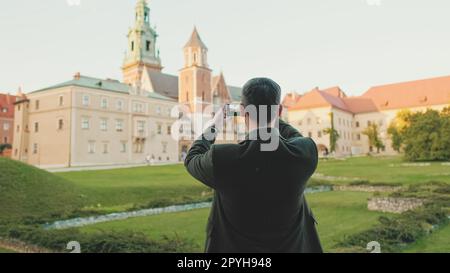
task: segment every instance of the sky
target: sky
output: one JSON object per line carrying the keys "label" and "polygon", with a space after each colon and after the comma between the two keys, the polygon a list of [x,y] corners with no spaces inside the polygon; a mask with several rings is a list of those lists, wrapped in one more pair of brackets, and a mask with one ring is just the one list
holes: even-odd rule
{"label": "sky", "polygon": [[[339,86],[349,95],[360,95],[372,86],[433,77],[450,75],[450,1],[446,0],[228,0],[148,0],[151,10],[151,24],[156,26],[159,37],[158,42],[165,73],[177,75],[183,64],[182,48],[196,25],[203,40],[209,48],[209,63],[215,74],[223,72],[228,85],[242,86],[249,78],[263,76],[272,78],[282,86],[283,92],[295,91],[303,93],[316,87],[323,88]],[[83,75],[95,77],[121,79],[121,68],[127,43],[126,34],[134,22],[135,0],[2,0],[0,11],[0,92],[15,93],[19,87],[28,92],[69,80],[78,70]]]}

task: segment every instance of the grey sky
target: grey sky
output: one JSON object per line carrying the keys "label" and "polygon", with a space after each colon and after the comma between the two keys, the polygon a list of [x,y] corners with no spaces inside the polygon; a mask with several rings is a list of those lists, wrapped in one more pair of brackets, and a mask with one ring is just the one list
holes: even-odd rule
{"label": "grey sky", "polygon": [[[339,85],[349,94],[359,94],[374,85],[439,76],[450,75],[450,1],[444,0],[225,0],[150,0],[152,25],[157,25],[162,60],[166,73],[177,74],[183,63],[181,49],[188,39],[195,24],[209,49],[209,61],[216,74],[223,70],[228,84],[241,86],[248,79],[255,76],[268,76],[279,82],[285,91],[295,90],[305,92],[317,86],[323,88]],[[135,0],[81,0],[81,6],[68,6],[68,0],[2,0],[0,11],[0,92],[16,92],[18,86],[23,85],[26,92],[71,79],[76,70],[87,76],[122,79],[120,68],[127,43],[126,36],[127,30],[133,24]]]}

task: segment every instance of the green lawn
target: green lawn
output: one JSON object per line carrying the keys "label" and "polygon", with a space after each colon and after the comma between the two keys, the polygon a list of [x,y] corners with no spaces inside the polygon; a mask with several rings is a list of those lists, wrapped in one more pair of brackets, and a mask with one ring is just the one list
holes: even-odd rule
{"label": "green lawn", "polygon": [[0,254],[3,253],[15,253],[12,251],[7,249],[1,248],[0,249]]}
{"label": "green lawn", "polygon": [[[333,251],[332,246],[345,235],[350,234],[364,230],[376,223],[378,218],[382,213],[367,211],[367,198],[371,195],[367,193],[343,192],[329,192],[325,193],[309,194],[308,199],[319,223],[318,228],[323,245],[326,251]],[[131,230],[144,233],[153,238],[159,238],[164,235],[173,236],[177,235],[194,240],[198,247],[194,251],[202,251],[205,238],[205,230],[209,209],[202,209],[193,211],[152,216],[98,224],[81,228],[82,232],[98,232],[104,230]]]}
{"label": "green lawn", "polygon": [[[402,166],[401,164],[405,163],[400,156],[395,157],[359,157],[349,158],[345,160],[320,160],[316,173],[319,173],[327,176],[344,177],[368,180],[371,182],[382,182],[408,184],[421,183],[431,181],[438,181],[450,183],[450,166],[444,166],[438,162],[432,162],[430,166]],[[349,183],[349,181],[341,180],[337,180],[332,183]]]}
{"label": "green lawn", "polygon": [[152,207],[165,206],[180,203],[200,201],[212,196],[212,192],[206,187],[189,176],[186,171],[183,165],[172,165],[170,166],[163,166],[141,167],[121,169],[57,173],[56,175],[73,182],[77,187],[78,191],[82,194],[86,207],[105,213],[115,211],[123,211],[137,206]]}
{"label": "green lawn", "polygon": [[422,239],[408,247],[403,251],[410,253],[450,253],[450,224],[448,224],[444,227],[441,227],[430,235]]}

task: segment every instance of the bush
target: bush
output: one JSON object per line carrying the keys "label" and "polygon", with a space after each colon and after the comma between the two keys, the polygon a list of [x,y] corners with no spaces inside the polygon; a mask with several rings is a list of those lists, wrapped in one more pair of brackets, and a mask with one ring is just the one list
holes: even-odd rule
{"label": "bush", "polygon": [[194,241],[181,238],[176,235],[175,237],[164,237],[160,240],[151,240],[144,234],[127,231],[123,232],[100,232],[89,234],[82,233],[75,229],[59,230],[44,230],[36,226],[11,226],[0,231],[0,236],[11,238],[59,252],[67,252],[66,248],[67,242],[74,241],[80,242],[82,253],[162,253],[189,252],[199,247],[192,242]]}

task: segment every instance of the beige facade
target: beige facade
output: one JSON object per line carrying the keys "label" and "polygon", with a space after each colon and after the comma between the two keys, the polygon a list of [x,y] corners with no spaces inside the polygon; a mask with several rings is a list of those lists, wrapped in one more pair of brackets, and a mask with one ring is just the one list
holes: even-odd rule
{"label": "beige facade", "polygon": [[17,118],[14,126],[17,134],[13,146],[13,158],[44,168],[78,166],[144,163],[148,156],[156,163],[171,163],[178,162],[178,143],[171,135],[171,126],[175,120],[170,114],[170,110],[177,104],[174,100],[155,99],[147,96],[138,96],[104,89],[102,90],[80,85],[88,83],[81,77],[63,87],[45,90],[29,94],[26,100],[19,101],[16,105]]}
{"label": "beige facade", "polygon": [[[297,95],[294,102],[289,100],[294,94],[289,94],[285,100],[288,110],[286,114],[287,120],[304,135],[312,138],[317,144],[322,156],[330,151],[330,137],[323,132],[331,127],[333,118],[334,129],[338,132],[339,138],[336,144],[335,156],[359,155],[376,152],[376,148],[370,146],[368,137],[362,133],[370,124],[377,124],[380,138],[385,146],[380,152],[384,154],[393,154],[397,153],[392,147],[388,131],[389,126],[401,110],[408,110],[414,112],[431,109],[440,111],[450,105],[450,77],[433,79],[403,83],[373,88],[360,97],[348,97],[337,87],[324,90],[315,89],[301,96]],[[402,92],[408,93],[404,96]]]}

